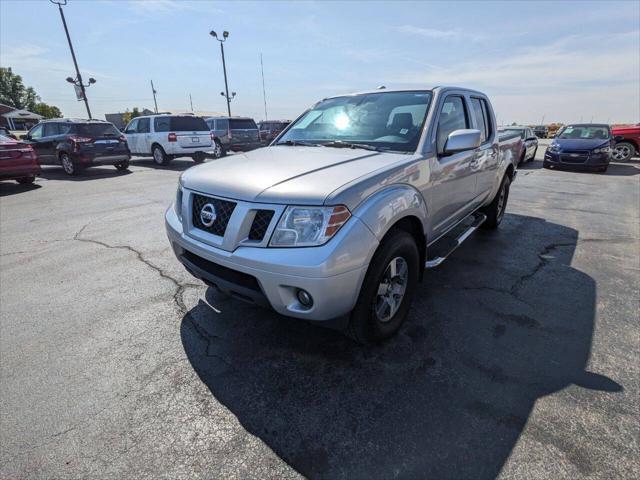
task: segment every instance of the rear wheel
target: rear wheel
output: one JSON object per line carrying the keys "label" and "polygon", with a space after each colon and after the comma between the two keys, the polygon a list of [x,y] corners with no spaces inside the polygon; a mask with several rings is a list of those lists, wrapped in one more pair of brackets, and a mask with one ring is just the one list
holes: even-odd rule
{"label": "rear wheel", "polygon": [[131,161],[127,160],[114,165],[118,171],[123,171],[128,169],[130,165],[130,162]]}
{"label": "rear wheel", "polygon": [[626,161],[632,158],[636,153],[634,145],[628,142],[621,142],[617,143],[611,155],[613,160],[620,162]]}
{"label": "rear wheel", "polygon": [[507,204],[510,185],[510,180],[509,175],[505,174],[499,189],[492,202],[481,210],[487,217],[486,221],[482,225],[483,228],[488,229],[493,229],[497,228],[503,219]]}
{"label": "rear wheel", "polygon": [[203,163],[205,159],[205,154],[201,152],[195,153],[192,157],[195,163],[198,164]]}
{"label": "rear wheel", "polygon": [[30,176],[18,178],[15,180],[20,184],[32,184],[35,180],[35,175],[31,175],[33,176]]}
{"label": "rear wheel", "polygon": [[214,140],[214,145],[213,154],[214,158],[220,158],[224,156],[225,154],[224,149],[222,146],[221,142],[217,139]]}
{"label": "rear wheel", "polygon": [[412,235],[403,230],[392,230],[378,248],[369,266],[355,307],[350,316],[348,329],[351,336],[357,341],[364,343],[379,342],[393,335],[401,326],[408,314],[418,279],[419,257],[418,248]]}
{"label": "rear wheel", "polygon": [[74,163],[70,156],[66,153],[60,153],[60,163],[64,170],[67,174],[72,176],[77,175],[79,169]]}
{"label": "rear wheel", "polygon": [[164,166],[168,164],[170,159],[167,155],[162,147],[158,145],[154,145],[152,149],[152,153],[153,159],[155,164],[159,166]]}

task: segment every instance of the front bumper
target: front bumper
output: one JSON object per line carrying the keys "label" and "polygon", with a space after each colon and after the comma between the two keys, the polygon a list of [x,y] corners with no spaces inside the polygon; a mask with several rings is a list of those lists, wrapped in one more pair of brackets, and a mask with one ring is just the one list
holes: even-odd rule
{"label": "front bumper", "polygon": [[[292,248],[271,248],[240,246],[231,251],[216,248],[185,233],[183,224],[176,214],[172,205],[165,214],[165,223],[168,237],[177,258],[194,276],[239,299],[263,306],[269,306],[282,315],[311,320],[328,320],[342,316],[352,310],[355,305],[370,260],[378,245],[378,241],[368,228],[356,217],[352,217],[330,242],[320,247]],[[298,289],[305,289],[313,297],[313,305],[306,309],[297,299]]]}
{"label": "front bumper", "polygon": [[597,169],[609,165],[610,161],[610,153],[598,154],[589,153],[585,155],[574,154],[571,152],[551,152],[547,150],[544,156],[544,162],[550,164],[569,168],[582,169]]}

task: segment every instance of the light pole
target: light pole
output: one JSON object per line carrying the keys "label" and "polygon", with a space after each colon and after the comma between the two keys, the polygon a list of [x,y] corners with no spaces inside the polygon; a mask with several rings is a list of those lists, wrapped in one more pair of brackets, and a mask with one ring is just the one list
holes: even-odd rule
{"label": "light pole", "polygon": [[97,81],[92,78],[89,79],[89,83],[85,85],[82,80],[75,54],[68,29],[63,11],[62,6],[67,4],[67,0],[49,0],[54,4],[58,5],[60,14],[65,31],[72,57],[76,72],[76,79],[69,77],[66,80],[80,87],[82,95],[86,108],[89,119],[92,119],[92,117],[88,101],[85,88]]}
{"label": "light pole", "polygon": [[210,35],[220,42],[221,53],[223,65],[224,78],[225,82],[225,90],[226,94],[222,92],[220,93],[226,98],[228,110],[228,116],[231,117],[230,103],[231,99],[236,95],[234,91],[233,94],[230,98],[229,93],[225,60],[223,43],[225,42],[229,35],[228,31],[223,31],[223,38],[221,39],[218,37],[216,31],[210,31]]}

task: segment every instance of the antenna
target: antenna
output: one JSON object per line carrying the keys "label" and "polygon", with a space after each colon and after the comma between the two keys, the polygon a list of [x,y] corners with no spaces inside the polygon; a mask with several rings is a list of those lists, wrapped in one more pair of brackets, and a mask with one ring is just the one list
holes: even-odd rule
{"label": "antenna", "polygon": [[192,113],[194,111],[193,106],[192,97],[190,93],[189,96],[189,97],[191,109]]}
{"label": "antenna", "polygon": [[260,55],[261,71],[262,79],[263,95],[264,105],[265,117],[265,121],[268,120],[267,109],[266,95],[265,84],[264,75],[263,60],[263,56],[261,52]]}
{"label": "antenna", "polygon": [[155,110],[156,115],[158,112],[158,108],[156,98],[156,94],[157,92],[154,87],[153,82],[151,79],[151,86],[154,100]]}

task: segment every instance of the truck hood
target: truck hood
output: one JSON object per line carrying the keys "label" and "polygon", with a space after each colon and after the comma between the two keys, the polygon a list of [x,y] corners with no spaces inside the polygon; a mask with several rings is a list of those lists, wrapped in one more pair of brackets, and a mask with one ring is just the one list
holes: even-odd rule
{"label": "truck hood", "polygon": [[239,200],[264,203],[322,205],[328,195],[348,182],[379,169],[384,168],[407,158],[405,154],[369,151],[361,149],[291,146],[275,146],[263,148],[242,154],[235,154],[191,168],[182,174],[182,181],[185,188],[207,194]]}

